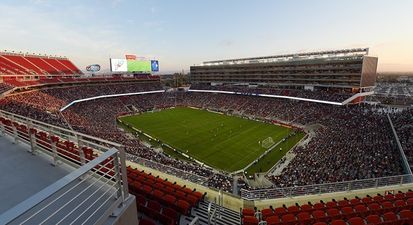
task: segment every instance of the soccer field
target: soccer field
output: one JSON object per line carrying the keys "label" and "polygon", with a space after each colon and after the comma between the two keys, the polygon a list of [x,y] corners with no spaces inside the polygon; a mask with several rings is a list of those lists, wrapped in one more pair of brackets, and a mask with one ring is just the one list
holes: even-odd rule
{"label": "soccer field", "polygon": [[[124,122],[161,141],[198,160],[212,167],[229,172],[237,171],[244,168],[268,149],[261,146],[260,142],[269,137],[273,137],[274,143],[278,142],[289,134],[292,130],[288,128],[227,115],[201,110],[189,108],[173,108],[164,110],[157,112],[149,112],[138,115],[119,118]],[[276,151],[274,165],[289,149],[282,151]]]}

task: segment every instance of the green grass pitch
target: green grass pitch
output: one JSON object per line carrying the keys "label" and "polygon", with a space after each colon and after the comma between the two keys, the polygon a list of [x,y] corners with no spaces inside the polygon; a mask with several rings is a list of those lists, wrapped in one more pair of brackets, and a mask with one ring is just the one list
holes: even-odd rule
{"label": "green grass pitch", "polygon": [[[292,130],[288,128],[256,121],[196,109],[179,107],[179,108],[166,109],[158,112],[149,112],[138,115],[122,117],[122,121],[163,142],[172,146],[178,150],[204,163],[217,169],[232,172],[242,169],[259,157],[267,149],[261,146],[260,142],[266,138],[272,137],[275,143],[287,136]],[[265,163],[267,164],[273,159],[272,165],[276,163],[289,149],[282,151],[274,151],[270,157],[265,157]],[[290,147],[300,140],[293,139]]]}

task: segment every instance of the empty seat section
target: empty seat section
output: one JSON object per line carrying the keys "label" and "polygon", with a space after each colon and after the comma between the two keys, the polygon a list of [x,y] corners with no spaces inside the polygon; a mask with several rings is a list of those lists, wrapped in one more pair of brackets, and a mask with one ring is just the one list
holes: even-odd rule
{"label": "empty seat section", "polygon": [[72,62],[67,59],[57,59],[57,60],[68,68],[72,71],[78,74],[81,74],[82,73]]}
{"label": "empty seat section", "polygon": [[337,201],[333,199],[326,203],[322,201],[313,204],[311,203],[300,205],[296,203],[295,205],[278,207],[274,209],[270,206],[259,211],[262,217],[255,214],[257,209],[247,208],[242,209],[241,214],[244,217],[248,216],[252,217],[256,216],[268,224],[300,224],[302,225],[320,223],[321,224],[339,224],[353,225],[376,224],[413,224],[413,198],[409,198],[412,194],[407,193],[413,193],[411,191],[404,193],[400,192],[396,194],[388,194],[383,196],[379,194],[372,197],[368,196],[361,198],[357,197],[350,199],[339,200]]}
{"label": "empty seat section", "polygon": [[72,74],[74,73],[71,69],[67,67],[63,64],[59,63],[61,62],[55,59],[49,58],[43,58],[43,60],[50,64],[52,66],[59,71],[65,74]]}
{"label": "empty seat section", "polygon": [[10,60],[11,60],[17,64],[18,64],[29,70],[32,73],[42,75],[44,74],[40,69],[30,62],[25,58],[23,56],[15,55],[4,55],[4,57]]}
{"label": "empty seat section", "polygon": [[26,57],[26,59],[27,59],[41,69],[45,71],[50,74],[60,74],[60,72],[51,66],[42,59],[43,58],[37,57],[33,57],[29,56],[31,57]]}

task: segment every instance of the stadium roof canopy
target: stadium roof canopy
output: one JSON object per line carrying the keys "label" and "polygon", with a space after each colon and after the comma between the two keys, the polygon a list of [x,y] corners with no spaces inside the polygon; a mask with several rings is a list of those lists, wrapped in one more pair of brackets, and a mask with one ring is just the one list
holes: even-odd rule
{"label": "stadium roof canopy", "polygon": [[246,58],[231,59],[223,60],[207,61],[202,63],[201,66],[224,65],[237,64],[260,63],[281,62],[290,61],[303,60],[320,59],[350,57],[361,57],[368,54],[370,48],[356,48],[352,49],[348,49],[325,51],[314,52],[302,53],[290,54],[269,56]]}

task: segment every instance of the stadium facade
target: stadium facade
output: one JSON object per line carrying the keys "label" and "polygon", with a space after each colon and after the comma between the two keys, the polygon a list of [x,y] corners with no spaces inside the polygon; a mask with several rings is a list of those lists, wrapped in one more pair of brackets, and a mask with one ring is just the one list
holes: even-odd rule
{"label": "stadium facade", "polygon": [[375,86],[378,58],[374,57],[368,56],[369,48],[359,48],[357,49],[351,49],[315,52],[248,58],[230,59],[226,60],[208,61],[204,62],[200,65],[190,66],[190,78],[192,83],[209,84],[215,85],[224,84],[250,85],[267,86],[277,86],[285,88],[294,88],[310,90],[328,88],[335,88],[348,90],[354,92],[359,92],[365,89],[370,89]]}

